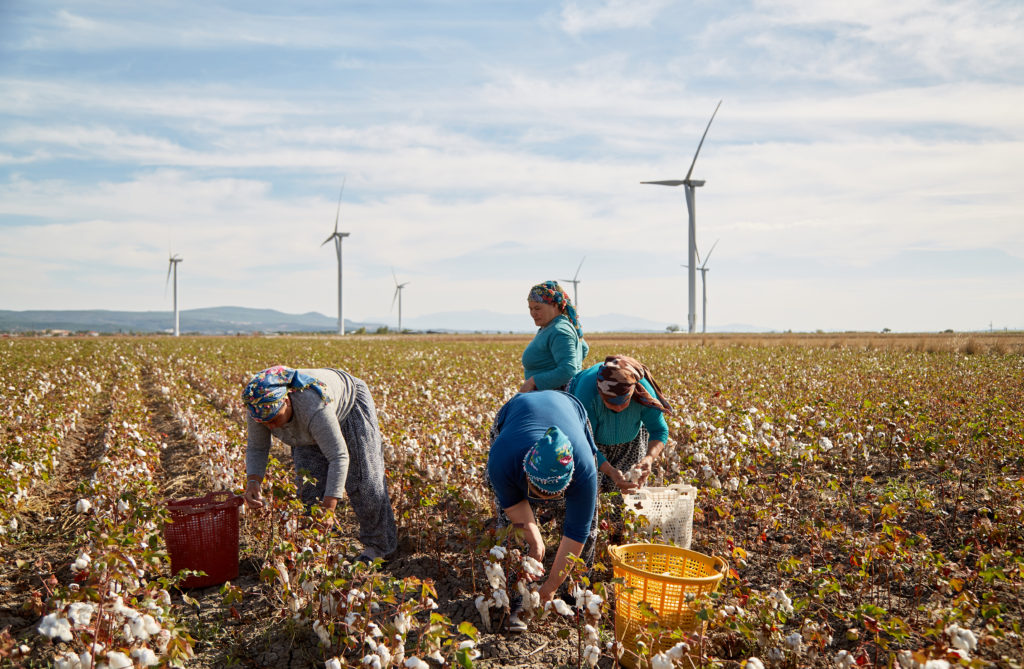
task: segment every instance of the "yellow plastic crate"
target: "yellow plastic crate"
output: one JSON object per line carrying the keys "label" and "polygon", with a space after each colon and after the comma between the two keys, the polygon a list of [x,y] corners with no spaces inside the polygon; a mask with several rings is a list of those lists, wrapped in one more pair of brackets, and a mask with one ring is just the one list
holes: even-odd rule
{"label": "yellow plastic crate", "polygon": [[[694,630],[701,626],[692,603],[695,596],[716,591],[726,570],[726,560],[675,546],[659,544],[638,543],[609,547],[614,576],[623,579],[624,583],[616,585],[615,615],[615,637],[627,650],[622,662],[628,666],[630,655],[635,660],[635,638],[651,621],[641,613],[640,604],[644,601],[656,614],[658,623],[665,629]],[[656,647],[653,652],[665,649]]]}

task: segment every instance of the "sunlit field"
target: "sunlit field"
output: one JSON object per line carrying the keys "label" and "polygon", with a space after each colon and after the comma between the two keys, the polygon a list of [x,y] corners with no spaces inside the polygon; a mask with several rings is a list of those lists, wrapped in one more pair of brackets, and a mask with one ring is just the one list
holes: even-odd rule
{"label": "sunlit field", "polygon": [[[506,632],[506,570],[522,568],[515,551],[491,550],[502,541],[485,475],[490,419],[521,382],[520,358],[527,336],[416,336],[393,337],[184,337],[16,338],[0,340],[0,630],[0,659],[15,666],[476,667],[615,666],[614,594],[603,529],[593,578],[574,573],[578,606],[533,614],[527,633]],[[688,483],[698,488],[692,549],[727,560],[728,571],[716,595],[693,601],[705,628],[688,631],[649,629],[647,649],[659,639],[674,652],[640,656],[641,665],[655,667],[874,667],[1017,666],[1024,655],[1024,337],[1018,335],[590,336],[589,366],[616,352],[647,363],[677,412],[668,418],[672,438],[650,484]],[[377,404],[402,550],[394,560],[371,568],[350,561],[358,552],[354,519],[342,509],[338,532],[329,533],[294,500],[289,453],[277,444],[265,489],[270,509],[242,514],[239,578],[222,586],[181,590],[172,576],[162,536],[167,501],[244,486],[244,418],[238,392],[254,372],[278,363],[298,367],[341,367],[368,382]],[[560,537],[548,526],[549,557]],[[629,524],[626,541],[641,533]]]}

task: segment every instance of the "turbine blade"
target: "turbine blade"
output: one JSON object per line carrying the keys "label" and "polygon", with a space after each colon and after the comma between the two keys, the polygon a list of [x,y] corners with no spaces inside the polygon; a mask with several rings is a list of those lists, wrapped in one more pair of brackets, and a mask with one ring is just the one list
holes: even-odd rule
{"label": "turbine blade", "polygon": [[649,184],[671,186],[677,186],[682,185],[686,182],[682,180],[664,180],[660,181],[644,181],[639,183],[644,184]]}
{"label": "turbine blade", "polygon": [[574,276],[573,282],[574,280],[574,282],[579,279],[578,278],[580,270],[586,258],[586,256],[584,256],[580,263]]}
{"label": "turbine blade", "polygon": [[321,247],[332,240],[335,236],[336,235],[332,234],[323,242],[322,241]]}
{"label": "turbine blade", "polygon": [[166,288],[169,282],[170,277],[173,265],[173,260],[169,260],[167,276],[165,282],[165,296],[166,294]]}
{"label": "turbine blade", "polygon": [[395,310],[394,309],[395,303],[397,301],[399,294],[400,288],[396,287],[396,289],[394,293],[393,299],[391,307],[391,311]]}
{"label": "turbine blade", "polygon": [[397,277],[395,273],[393,268],[391,268],[392,273],[393,277],[393,280],[396,286],[396,291],[398,288],[398,284]]}
{"label": "turbine blade", "polygon": [[338,232],[338,228],[340,216],[340,207],[345,184],[345,177],[343,177],[343,181],[339,195],[338,205],[337,210],[334,231],[336,233]]}
{"label": "turbine blade", "polygon": [[714,111],[701,139],[686,177],[685,181],[689,181],[691,176],[698,156],[705,138],[712,122],[723,100],[720,100]]}
{"label": "turbine blade", "polygon": [[712,246],[704,260],[704,262],[701,266],[702,268],[707,265],[706,264],[709,258],[715,247],[720,240],[716,240],[716,241]]}

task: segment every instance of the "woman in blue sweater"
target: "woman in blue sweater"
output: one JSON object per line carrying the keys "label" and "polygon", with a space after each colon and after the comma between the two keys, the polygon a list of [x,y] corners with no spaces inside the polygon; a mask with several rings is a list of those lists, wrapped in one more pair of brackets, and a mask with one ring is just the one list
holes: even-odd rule
{"label": "woman in blue sweater", "polygon": [[[614,355],[576,375],[571,382],[568,389],[583,405],[588,415],[598,449],[612,466],[622,473],[637,467],[638,480],[642,481],[650,474],[653,463],[664,449],[669,433],[664,414],[673,412],[644,363],[628,356]],[[600,492],[610,492],[620,487],[613,478],[601,475]]]}
{"label": "woman in blue sweater", "polygon": [[524,381],[519,389],[521,393],[537,390],[561,390],[582,368],[582,362],[590,349],[583,337],[577,314],[566,292],[554,280],[533,286],[528,297],[528,304],[531,317],[540,329],[523,353]]}
{"label": "woman in blue sweater", "polygon": [[[549,572],[539,591],[542,602],[548,602],[565,580],[570,554],[578,556],[589,570],[593,564],[598,523],[597,508],[598,473],[617,479],[623,491],[633,490],[636,486],[624,480],[604,459],[596,448],[584,408],[573,396],[559,390],[515,394],[496,414],[490,433],[491,442],[487,466],[488,480],[494,493],[498,512],[498,528],[504,528],[511,524],[522,530],[531,558],[544,562],[546,547],[535,511],[546,511],[561,519],[562,534]],[[518,592],[509,587],[510,600],[514,612],[520,600]],[[521,623],[513,620],[514,630],[522,632]]]}

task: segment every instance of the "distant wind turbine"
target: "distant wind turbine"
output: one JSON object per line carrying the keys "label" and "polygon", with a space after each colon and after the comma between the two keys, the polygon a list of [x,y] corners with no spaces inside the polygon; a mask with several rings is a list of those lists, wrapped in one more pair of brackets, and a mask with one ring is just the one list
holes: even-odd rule
{"label": "distant wind turbine", "polygon": [[393,270],[392,272],[396,287],[391,308],[394,309],[396,299],[397,300],[398,308],[398,332],[402,333],[402,290],[411,282],[407,282],[399,284]]}
{"label": "distant wind turbine", "polygon": [[165,281],[165,293],[167,284],[170,280],[173,271],[173,311],[174,321],[173,336],[180,336],[179,317],[177,294],[177,266],[183,259],[176,254],[169,255],[169,261],[167,278]]}
{"label": "distant wind turbine", "polygon": [[333,233],[320,245],[322,246],[333,240],[335,244],[337,259],[338,293],[338,324],[337,335],[345,335],[343,309],[342,274],[342,240],[351,234],[347,232],[339,232],[338,230],[340,215],[340,206],[345,183],[344,178],[340,193],[335,224]]}
{"label": "distant wind turbine", "polygon": [[[702,296],[702,334],[706,332],[706,311],[707,303],[706,280],[706,273],[711,269],[707,267],[707,262],[715,247],[720,240],[716,240],[709,251],[702,264],[696,269],[701,272]],[[700,261],[698,253],[697,261]]]}
{"label": "distant wind turbine", "polygon": [[696,226],[695,203],[695,189],[704,185],[705,181],[691,179],[695,164],[705,138],[712,122],[722,102],[720,100],[713,113],[699,143],[690,167],[685,179],[679,180],[646,181],[640,183],[670,186],[684,185],[685,189],[685,196],[689,217],[688,262],[687,267],[689,271],[688,276],[688,331],[691,335],[695,332],[696,316],[695,310],[696,263]]}
{"label": "distant wind turbine", "polygon": [[573,279],[563,279],[562,281],[566,283],[572,283],[574,291],[573,296],[573,304],[578,311],[579,305],[577,291],[577,285],[581,282],[578,278],[582,265],[585,260],[586,256],[584,256],[579,265]]}

